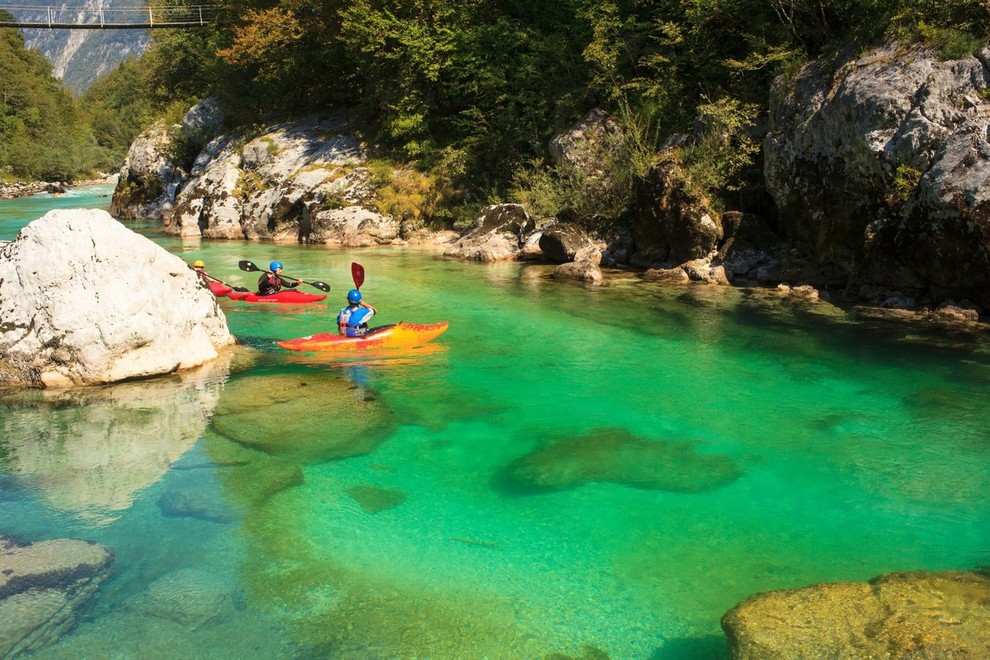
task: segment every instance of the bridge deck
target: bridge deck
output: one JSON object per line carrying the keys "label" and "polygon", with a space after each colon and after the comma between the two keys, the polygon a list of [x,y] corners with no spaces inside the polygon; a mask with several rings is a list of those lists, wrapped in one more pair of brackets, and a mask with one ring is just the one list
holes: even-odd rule
{"label": "bridge deck", "polygon": [[68,9],[61,6],[43,5],[5,5],[0,2],[0,10],[8,13],[13,20],[0,20],[0,27],[19,28],[70,29],[154,29],[167,28],[178,29],[203,27],[217,23],[223,8],[213,5],[162,6],[143,8],[139,7]]}

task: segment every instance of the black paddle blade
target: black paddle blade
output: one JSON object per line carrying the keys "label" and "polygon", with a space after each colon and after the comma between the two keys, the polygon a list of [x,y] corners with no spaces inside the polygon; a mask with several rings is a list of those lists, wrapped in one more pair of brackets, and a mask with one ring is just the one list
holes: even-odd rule
{"label": "black paddle blade", "polygon": [[304,283],[308,284],[322,291],[326,292],[330,292],[331,286],[321,281],[311,281],[313,282],[304,281]]}
{"label": "black paddle blade", "polygon": [[238,267],[242,270],[250,272],[257,272],[261,270],[256,265],[249,261],[243,260],[238,262]]}
{"label": "black paddle blade", "polygon": [[234,291],[239,292],[250,292],[250,289],[243,287],[239,286],[236,286],[232,287]]}
{"label": "black paddle blade", "polygon": [[363,266],[355,262],[352,262],[351,269],[352,277],[356,288],[359,290],[365,279],[365,274]]}

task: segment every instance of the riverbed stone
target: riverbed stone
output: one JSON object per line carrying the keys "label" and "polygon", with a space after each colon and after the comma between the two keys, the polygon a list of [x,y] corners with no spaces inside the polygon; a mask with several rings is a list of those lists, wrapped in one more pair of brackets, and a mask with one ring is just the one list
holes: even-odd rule
{"label": "riverbed stone", "polygon": [[119,223],[103,210],[54,210],[23,228],[15,240],[0,247],[0,384],[57,387],[103,384],[170,373],[201,365],[217,358],[221,349],[235,342],[214,296],[183,260]]}
{"label": "riverbed stone", "polygon": [[599,265],[590,260],[578,260],[557,265],[553,272],[552,277],[557,280],[570,280],[580,282],[589,286],[601,286],[604,282],[604,277]]}
{"label": "riverbed stone", "polygon": [[372,514],[397,507],[405,501],[406,495],[400,490],[364,485],[355,485],[347,489],[347,493],[368,513]]}
{"label": "riverbed stone", "polygon": [[217,622],[233,614],[236,592],[228,581],[212,573],[198,569],[186,568],[170,572],[153,582],[145,591],[134,598],[128,604],[129,608],[147,615],[169,620],[194,630]]}
{"label": "riverbed stone", "polygon": [[814,585],[798,589],[773,591],[755,595],[729,611],[722,619],[731,655],[736,660],[775,658],[873,658],[906,659],[990,658],[990,575],[962,571],[933,573],[922,572],[892,573],[877,577],[867,583],[845,582]]}
{"label": "riverbed stone", "polygon": [[[391,411],[376,397],[354,397],[352,382],[335,374],[307,373],[303,374],[278,374],[248,379],[233,379],[225,385],[224,395],[214,412],[213,427],[220,434],[240,444],[284,459],[302,462],[316,462],[365,454],[374,450],[391,432]],[[325,424],[314,424],[315,406],[319,406]]]}
{"label": "riverbed stone", "polygon": [[60,539],[21,544],[11,537],[0,535],[0,657],[11,658],[24,653],[38,651],[54,643],[75,625],[80,612],[88,606],[96,590],[109,576],[115,553],[111,548],[82,540]]}
{"label": "riverbed stone", "polygon": [[744,471],[730,457],[699,452],[693,444],[681,441],[655,440],[636,436],[621,428],[600,428],[583,435],[540,448],[512,462],[496,477],[496,485],[510,494],[532,494],[572,489],[591,482],[609,482],[647,490],[657,490],[682,493],[697,493],[715,489],[728,484],[740,477]]}

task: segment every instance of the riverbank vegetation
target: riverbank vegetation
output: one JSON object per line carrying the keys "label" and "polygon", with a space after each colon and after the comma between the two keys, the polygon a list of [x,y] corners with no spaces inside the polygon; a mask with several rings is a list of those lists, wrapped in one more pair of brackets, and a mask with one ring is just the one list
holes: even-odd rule
{"label": "riverbank vegetation", "polygon": [[97,143],[87,118],[63,84],[52,75],[52,66],[42,54],[27,50],[20,31],[3,28],[0,32],[0,180],[72,180],[77,176],[111,164]]}
{"label": "riverbank vegetation", "polygon": [[[421,195],[430,202],[424,219],[447,223],[457,219],[450,209],[497,199],[521,198],[550,216],[567,206],[586,222],[621,216],[630,203],[630,181],[645,170],[670,134],[688,134],[682,156],[692,183],[723,206],[738,208],[759,204],[762,182],[753,128],[764,117],[771,81],[805,62],[850,44],[861,46],[883,37],[925,42],[949,57],[964,56],[988,42],[990,11],[983,0],[561,0],[551,3],[511,0],[221,0],[231,20],[206,30],[155,31],[151,48],[138,60],[126,63],[91,89],[81,102],[103,155],[119,159],[132,138],[157,115],[176,114],[196,99],[218,95],[234,125],[246,126],[308,114],[350,111],[379,157],[416,166],[441,192]],[[547,141],[594,107],[604,108],[622,127],[600,188],[574,203],[585,187],[580,173],[548,161]],[[45,168],[23,168],[37,174]]]}

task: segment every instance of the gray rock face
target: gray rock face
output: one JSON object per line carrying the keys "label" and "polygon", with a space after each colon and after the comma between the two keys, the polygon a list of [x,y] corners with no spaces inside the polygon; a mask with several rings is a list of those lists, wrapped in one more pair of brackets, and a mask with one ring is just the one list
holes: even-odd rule
{"label": "gray rock face", "polygon": [[578,122],[567,130],[553,137],[549,144],[549,152],[555,163],[575,168],[584,172],[592,179],[601,174],[601,161],[598,157],[604,149],[608,149],[608,141],[620,133],[621,127],[603,109],[595,108],[590,111]]}
{"label": "gray rock face", "polygon": [[583,249],[590,247],[599,247],[583,228],[573,223],[563,222],[558,222],[544,229],[539,239],[539,247],[543,255],[552,262],[561,263],[576,261],[575,255]]}
{"label": "gray rock face", "polygon": [[61,636],[75,625],[78,611],[86,606],[101,583],[107,579],[114,556],[112,549],[97,544],[79,540],[61,539],[28,544],[18,544],[12,538],[0,535],[0,657],[11,658],[23,653],[40,650],[58,641]]}
{"label": "gray rock face", "polygon": [[137,137],[129,149],[128,154],[120,171],[110,210],[114,217],[128,219],[161,218],[164,212],[170,209],[177,189],[185,174],[182,170],[173,164],[166,154],[172,142],[169,128],[163,123],[157,123]]}
{"label": "gray rock face", "polygon": [[[163,214],[165,229],[170,233],[211,238],[333,243],[356,245],[389,243],[397,236],[397,228],[366,232],[365,237],[349,244],[346,237],[354,234],[358,224],[370,219],[373,223],[386,222],[383,217],[363,204],[371,195],[370,177],[364,167],[365,157],[361,144],[345,122],[310,118],[266,128],[261,134],[249,139],[243,136],[223,136],[215,139],[200,153],[188,178],[175,198],[174,206]],[[348,224],[348,220],[358,217],[357,223]]]}
{"label": "gray rock face", "polygon": [[[138,56],[145,51],[150,40],[148,30],[67,30],[27,29],[23,31],[28,47],[42,52],[52,64],[54,75],[62,80],[77,95],[81,95],[100,77],[110,72],[125,59]],[[99,9],[133,8],[139,11],[147,6],[146,0],[77,0],[71,3],[63,1],[51,4],[55,19],[61,21],[80,21],[94,23],[99,20]],[[14,3],[20,5],[34,6],[37,11],[18,11],[17,16],[26,19],[47,20],[46,6],[38,6],[42,3]]]}
{"label": "gray rock face", "polygon": [[632,260],[642,266],[660,263],[680,264],[690,260],[713,257],[724,234],[720,216],[711,209],[706,200],[692,191],[676,158],[669,153],[635,183],[636,217],[632,231],[636,247]]}
{"label": "gray rock face", "polygon": [[217,358],[219,349],[235,342],[214,297],[183,261],[147,239],[125,228],[102,210],[63,210],[53,211],[27,225],[12,242],[0,246],[0,384],[54,387],[107,383],[168,373],[197,366]]}
{"label": "gray rock face", "polygon": [[486,207],[480,212],[471,229],[444,252],[445,256],[484,262],[511,260],[518,258],[525,241],[525,235],[534,228],[531,220],[524,207],[518,204],[499,204]]}
{"label": "gray rock face", "polygon": [[858,58],[849,52],[807,65],[793,80],[777,80],[771,97],[771,128],[764,142],[766,183],[780,210],[781,227],[786,236],[821,265],[828,283],[839,285],[863,282],[903,289],[916,296],[972,298],[985,306],[990,303],[984,282],[990,259],[990,149],[987,130],[990,108],[984,93],[990,83],[989,48],[963,60],[939,62],[931,52],[887,43]]}

